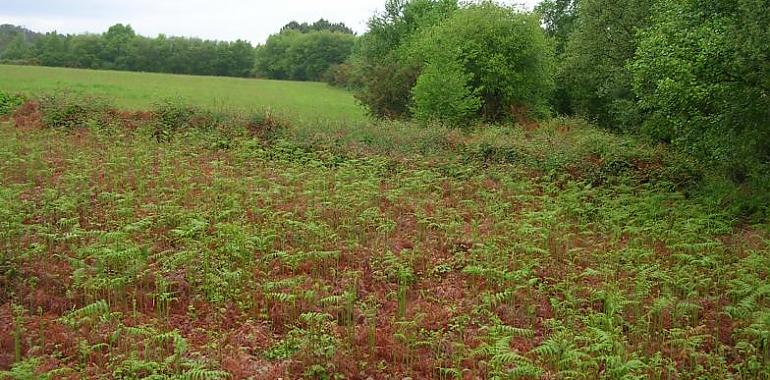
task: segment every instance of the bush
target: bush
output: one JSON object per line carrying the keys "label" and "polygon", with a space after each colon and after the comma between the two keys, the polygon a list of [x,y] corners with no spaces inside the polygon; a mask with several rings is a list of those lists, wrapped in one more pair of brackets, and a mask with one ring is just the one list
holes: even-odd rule
{"label": "bush", "polygon": [[252,113],[248,118],[247,124],[247,128],[252,135],[253,136],[265,141],[273,140],[280,132],[282,130],[286,128],[286,123],[282,120],[278,118],[270,110],[265,112]]}
{"label": "bush", "polygon": [[554,86],[553,77],[552,49],[547,41],[538,19],[535,15],[524,13],[490,2],[484,2],[478,5],[471,5],[457,11],[447,20],[423,31],[420,37],[409,49],[409,55],[418,59],[425,67],[414,90],[416,116],[427,115],[453,124],[459,120],[480,117],[488,121],[498,121],[510,118],[514,110],[527,110],[528,116],[545,116],[548,112],[548,103]]}
{"label": "bush", "polygon": [[351,61],[360,75],[361,83],[357,88],[356,97],[367,109],[372,116],[379,118],[396,119],[410,116],[411,106],[411,91],[415,84],[421,70],[421,63],[409,59],[404,53],[411,41],[419,35],[421,31],[445,20],[459,8],[457,0],[387,0],[384,12],[371,18],[368,23],[369,31],[360,38],[355,48]]}
{"label": "bush", "polygon": [[202,110],[197,107],[189,105],[178,99],[165,99],[157,102],[153,106],[153,136],[159,142],[166,141],[170,141],[176,132],[195,129],[211,129],[217,124],[216,119],[212,113]]}
{"label": "bush", "polygon": [[443,122],[451,126],[459,126],[470,121],[477,115],[482,103],[477,90],[469,88],[469,82],[472,78],[471,74],[466,73],[460,65],[451,60],[441,65],[431,65],[426,68],[417,80],[412,92],[414,99],[414,118],[426,122]]}
{"label": "bush", "polygon": [[68,91],[61,91],[48,94],[41,97],[39,109],[41,113],[43,126],[49,128],[55,128],[70,129],[92,125],[105,126],[109,123],[109,111],[114,109],[107,100],[99,97],[78,95]]}
{"label": "bush", "polygon": [[322,79],[323,81],[332,86],[348,89],[352,89],[360,87],[360,78],[356,75],[355,68],[352,64],[348,63],[334,64],[323,74]]}
{"label": "bush", "polygon": [[6,92],[0,91],[0,117],[9,115],[15,111],[19,107],[24,103],[25,99],[22,95],[15,94],[11,94]]}
{"label": "bush", "polygon": [[366,107],[370,115],[382,119],[398,119],[410,116],[411,93],[421,69],[416,65],[404,65],[395,61],[379,64],[371,67],[366,71],[363,88],[355,94],[356,99]]}
{"label": "bush", "polygon": [[40,64],[39,60],[35,59],[12,59],[14,60],[6,59],[0,59],[0,64],[7,65],[30,66],[40,66]]}

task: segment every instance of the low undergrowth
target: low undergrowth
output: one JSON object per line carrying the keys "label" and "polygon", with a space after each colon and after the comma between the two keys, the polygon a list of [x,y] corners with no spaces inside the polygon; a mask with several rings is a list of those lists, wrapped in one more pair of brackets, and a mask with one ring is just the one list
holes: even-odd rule
{"label": "low undergrowth", "polygon": [[2,91],[0,91],[0,117],[5,117],[9,115],[15,111],[19,107],[23,104],[25,100],[22,95],[13,94]]}
{"label": "low undergrowth", "polygon": [[53,128],[72,129],[84,126],[103,126],[107,123],[108,111],[113,108],[106,99],[90,96],[80,96],[67,91],[54,92],[41,96],[39,100],[38,105],[42,118],[42,125],[47,128]]}
{"label": "low undergrowth", "polygon": [[98,126],[85,122],[66,128],[0,123],[0,287],[0,378],[234,379],[317,378],[545,378],[767,378],[770,365],[770,228],[765,224],[747,224],[717,202],[704,202],[697,189],[711,175],[702,165],[662,146],[603,132],[576,120],[558,120],[534,130],[498,126],[461,134],[436,127],[416,130],[397,125],[359,130],[291,125],[267,113],[239,116],[204,113],[169,100],[148,114],[108,111],[109,121]]}

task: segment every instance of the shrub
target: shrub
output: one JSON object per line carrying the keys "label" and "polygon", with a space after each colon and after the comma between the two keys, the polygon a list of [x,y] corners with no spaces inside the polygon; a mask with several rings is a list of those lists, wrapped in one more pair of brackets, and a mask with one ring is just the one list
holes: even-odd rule
{"label": "shrub", "polygon": [[158,142],[169,141],[177,131],[181,131],[195,129],[210,129],[216,125],[216,119],[212,113],[204,111],[194,106],[189,105],[178,99],[166,99],[156,102],[153,106],[153,136]]}
{"label": "shrub", "polygon": [[385,11],[372,17],[368,23],[369,31],[359,39],[351,60],[360,74],[361,82],[357,89],[356,97],[367,109],[372,116],[379,118],[396,119],[410,116],[411,90],[414,86],[421,70],[421,65],[405,55],[405,49],[421,31],[445,20],[459,8],[457,0],[388,0],[385,5]]}
{"label": "shrub", "polygon": [[15,94],[11,94],[0,90],[0,117],[9,115],[14,112],[17,108],[21,106],[26,99],[21,95]]}
{"label": "shrub", "polygon": [[735,180],[725,176],[712,173],[703,180],[700,187],[694,189],[694,193],[702,203],[720,210],[730,216],[745,222],[751,223],[756,222],[765,223],[770,217],[770,180],[765,173],[751,173],[746,183],[736,184]]}
{"label": "shrub", "polygon": [[490,2],[484,2],[478,5],[471,5],[457,11],[447,20],[423,31],[419,39],[409,47],[409,56],[417,58],[425,67],[413,92],[415,96],[415,112],[416,116],[427,115],[452,123],[475,116],[490,121],[497,121],[509,118],[515,110],[525,109],[531,116],[545,116],[548,112],[548,103],[553,87],[552,50],[535,15],[524,13]]}
{"label": "shrub", "polygon": [[70,129],[92,125],[104,126],[109,123],[109,111],[113,109],[109,102],[105,99],[93,96],[83,96],[67,91],[61,91],[48,94],[41,97],[39,109],[41,113],[43,126],[49,128],[57,128]]}
{"label": "shrub", "polygon": [[355,71],[355,67],[350,63],[342,63],[333,65],[323,74],[322,79],[326,83],[336,87],[351,89],[360,87],[360,80]]}
{"label": "shrub", "polygon": [[355,96],[367,109],[370,115],[382,119],[398,119],[410,116],[411,91],[415,84],[420,71],[419,65],[403,65],[394,60],[394,61],[370,67],[367,71],[362,89],[357,92]]}
{"label": "shrub", "polygon": [[262,140],[269,141],[275,138],[281,130],[285,129],[286,125],[284,121],[278,118],[270,110],[265,112],[252,113],[248,118],[247,127],[252,135]]}
{"label": "shrub", "polygon": [[441,65],[431,65],[427,67],[417,80],[416,84],[412,90],[414,101],[413,112],[416,119],[427,122],[444,122],[452,126],[459,126],[472,120],[477,114],[481,106],[481,100],[476,89],[472,89],[468,86],[472,76],[464,71],[460,65],[450,60]]}

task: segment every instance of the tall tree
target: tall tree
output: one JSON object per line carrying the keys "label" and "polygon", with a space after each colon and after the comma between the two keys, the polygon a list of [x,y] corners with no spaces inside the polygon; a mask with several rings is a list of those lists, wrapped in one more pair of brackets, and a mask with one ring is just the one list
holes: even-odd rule
{"label": "tall tree", "polygon": [[556,80],[553,93],[553,97],[551,102],[554,110],[558,113],[563,114],[569,114],[573,113],[568,90],[563,79],[566,70],[565,63],[565,52],[569,40],[576,27],[578,17],[577,8],[580,0],[543,0],[535,9],[535,13],[539,15],[546,34],[551,41],[554,47]]}
{"label": "tall tree", "polygon": [[535,7],[535,11],[540,17],[547,36],[553,39],[555,50],[555,54],[559,56],[564,53],[569,38],[575,28],[577,17],[577,7],[580,0],[544,0]]}
{"label": "tall tree", "polygon": [[14,61],[22,60],[31,58],[32,54],[31,47],[26,41],[25,35],[21,34],[17,34],[14,38],[9,41],[0,54],[0,59]]}
{"label": "tall tree", "polygon": [[33,49],[35,56],[43,66],[67,66],[71,63],[68,40],[65,36],[61,35],[54,31],[54,32],[47,33],[36,40]]}
{"label": "tall tree", "polygon": [[94,69],[102,67],[104,63],[101,59],[100,56],[104,49],[104,40],[97,35],[82,35],[70,37],[71,42],[70,47],[72,60],[69,64],[73,67],[80,68],[92,68]]}
{"label": "tall tree", "polygon": [[136,33],[130,25],[117,24],[110,27],[107,32],[103,34],[104,42],[104,47],[102,53],[102,58],[107,68],[126,69],[127,65],[129,46],[132,40],[136,37]]}
{"label": "tall tree", "polygon": [[287,29],[282,32],[270,36],[265,45],[260,47],[257,53],[256,70],[259,75],[274,79],[286,79],[319,81],[331,66],[347,61],[352,52],[356,37],[351,34],[335,32],[326,30],[303,33],[293,29]]}
{"label": "tall tree", "polygon": [[299,23],[296,21],[292,21],[281,28],[280,33],[289,30],[294,30],[303,33],[307,33],[317,31],[329,31],[350,34],[355,34],[354,31],[343,23],[332,23],[324,19],[320,19],[312,24],[305,23]]}
{"label": "tall tree", "polygon": [[416,116],[423,119],[447,121],[454,124],[481,118],[492,122],[504,120],[510,117],[542,116],[548,112],[548,100],[553,87],[552,50],[540,26],[538,17],[489,2],[485,2],[478,5],[470,5],[458,10],[447,20],[423,31],[420,37],[411,48],[411,54],[420,60],[424,68],[412,92],[415,97],[414,108]]}
{"label": "tall tree", "polygon": [[362,36],[352,59],[356,66],[363,84],[357,91],[356,96],[374,117],[397,118],[409,116],[412,97],[411,93],[421,69],[420,59],[412,59],[404,52],[417,36],[419,31],[435,25],[449,18],[459,7],[457,0],[387,0],[385,7],[385,11],[372,17],[368,23],[369,31]]}
{"label": "tall tree", "polygon": [[2,55],[12,42],[17,44],[14,48],[18,50],[20,47],[17,40],[24,43],[28,47],[32,45],[37,38],[41,37],[41,34],[34,32],[22,27],[8,24],[0,25],[0,55]]}
{"label": "tall tree", "polygon": [[130,25],[115,24],[107,32],[100,34],[63,35],[54,32],[43,35],[37,35],[22,28],[0,26],[0,41],[6,33],[12,33],[16,36],[0,54],[0,59],[9,60],[24,60],[49,66],[158,72],[206,75],[250,76],[254,66],[254,47],[249,43],[242,40],[231,42],[204,40],[196,38],[168,37],[160,35],[156,38],[150,38],[137,35]]}
{"label": "tall tree", "polygon": [[[654,7],[653,26],[642,33],[642,40],[633,64],[635,89],[646,117],[643,130],[654,136],[677,144],[719,162],[737,162],[737,166],[746,167],[753,163],[770,163],[770,13],[763,11],[770,8],[770,0],[681,0],[660,2]],[[733,174],[748,170],[734,167]]]}
{"label": "tall tree", "polygon": [[597,122],[602,126],[613,129],[628,129],[637,127],[641,123],[632,86],[632,75],[627,65],[634,56],[638,43],[637,32],[649,26],[650,11],[654,0],[582,0],[578,3],[576,24],[567,44],[559,77],[568,92],[571,109]]}

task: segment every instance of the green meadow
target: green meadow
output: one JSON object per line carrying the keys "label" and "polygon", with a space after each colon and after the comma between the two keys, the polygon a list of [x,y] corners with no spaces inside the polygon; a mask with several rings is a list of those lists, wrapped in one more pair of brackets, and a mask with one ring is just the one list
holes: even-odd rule
{"label": "green meadow", "polygon": [[357,122],[365,119],[364,112],[349,92],[331,87],[323,83],[283,81],[237,78],[163,74],[25,66],[0,65],[0,90],[29,94],[38,94],[66,89],[85,94],[102,96],[113,101],[120,108],[140,110],[148,108],[152,103],[165,98],[181,98],[190,103],[214,110],[256,110],[271,109],[278,113],[297,119],[313,121],[318,119]]}

